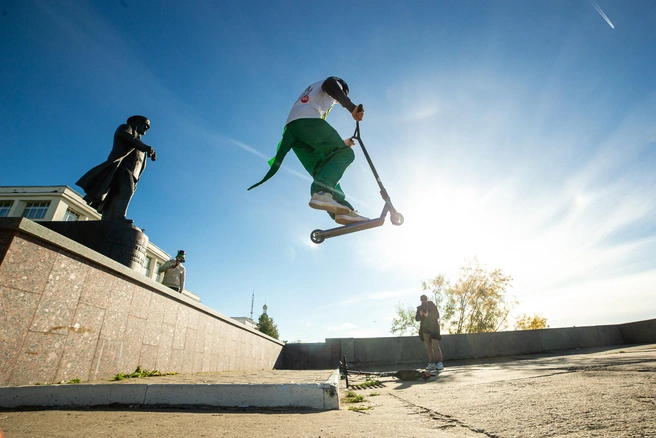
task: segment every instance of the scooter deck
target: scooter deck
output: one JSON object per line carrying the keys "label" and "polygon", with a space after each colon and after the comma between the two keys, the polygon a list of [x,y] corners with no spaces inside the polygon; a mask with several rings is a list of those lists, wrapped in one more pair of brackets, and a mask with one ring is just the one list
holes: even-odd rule
{"label": "scooter deck", "polygon": [[326,230],[314,230],[311,234],[311,239],[316,243],[320,243],[327,238],[334,237],[373,228],[378,227],[383,225],[385,221],[385,216],[382,217],[347,225],[342,226]]}

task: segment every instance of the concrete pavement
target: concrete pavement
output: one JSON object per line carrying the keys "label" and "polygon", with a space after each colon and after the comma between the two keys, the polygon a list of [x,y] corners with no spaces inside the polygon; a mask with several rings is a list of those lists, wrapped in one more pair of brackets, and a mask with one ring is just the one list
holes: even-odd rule
{"label": "concrete pavement", "polygon": [[[353,391],[364,397],[359,403],[345,403],[344,379],[337,382],[341,405],[333,410],[286,408],[217,408],[192,404],[169,407],[141,404],[68,409],[11,409],[0,412],[0,427],[6,437],[161,436],[255,437],[274,436],[340,437],[361,436],[392,437],[552,437],[656,437],[656,345],[631,345],[603,349],[566,351],[548,355],[530,355],[483,361],[445,362],[446,368],[438,377],[427,382],[406,382],[391,378],[381,378],[379,387]],[[225,384],[257,387],[268,384],[287,385],[320,383],[331,370],[318,371],[291,371],[247,373],[233,372],[208,375],[154,377],[152,386]],[[118,391],[127,391],[144,383],[109,383]],[[349,383],[356,384],[365,377],[351,375]],[[73,389],[93,385],[67,385]],[[5,400],[5,394],[0,392],[0,400]]]}

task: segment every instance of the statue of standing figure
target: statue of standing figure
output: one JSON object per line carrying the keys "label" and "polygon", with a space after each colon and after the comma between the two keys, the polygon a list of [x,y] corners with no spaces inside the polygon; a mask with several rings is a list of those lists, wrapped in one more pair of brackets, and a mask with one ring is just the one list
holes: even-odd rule
{"label": "statue of standing figure", "polygon": [[85,193],[84,200],[101,214],[103,221],[121,221],[132,224],[132,220],[126,218],[128,206],[133,195],[136,190],[137,183],[146,166],[146,156],[156,161],[156,153],[154,149],[140,140],[150,127],[150,121],[144,116],[136,115],[127,119],[126,124],[121,124],[115,132],[112,150],[105,162],[93,168],[78,180],[76,184],[84,189]]}

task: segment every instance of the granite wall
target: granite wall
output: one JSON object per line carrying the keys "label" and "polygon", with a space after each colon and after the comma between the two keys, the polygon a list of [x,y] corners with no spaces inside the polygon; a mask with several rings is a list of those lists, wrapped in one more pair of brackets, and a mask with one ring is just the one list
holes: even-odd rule
{"label": "granite wall", "polygon": [[0,386],[68,381],[74,379],[88,380],[107,379],[121,372],[134,372],[138,365],[145,369],[157,369],[164,372],[194,373],[241,369],[246,370],[272,369],[282,361],[282,343],[225,316],[65,237],[24,218],[0,218]]}

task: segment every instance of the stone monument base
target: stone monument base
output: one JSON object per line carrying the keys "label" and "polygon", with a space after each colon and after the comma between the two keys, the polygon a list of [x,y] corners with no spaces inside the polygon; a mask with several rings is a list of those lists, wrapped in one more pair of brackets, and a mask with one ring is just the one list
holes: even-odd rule
{"label": "stone monument base", "polygon": [[63,221],[41,222],[39,224],[106,256],[142,274],[146,273],[146,251],[149,239],[147,235],[128,222],[106,221],[69,222]]}

